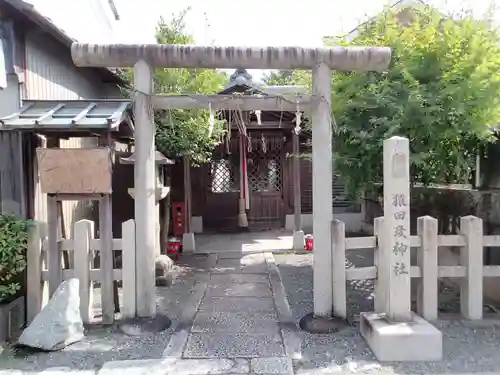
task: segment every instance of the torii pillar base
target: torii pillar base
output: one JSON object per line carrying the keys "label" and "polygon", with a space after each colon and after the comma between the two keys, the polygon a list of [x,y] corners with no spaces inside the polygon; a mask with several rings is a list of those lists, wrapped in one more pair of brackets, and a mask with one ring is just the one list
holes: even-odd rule
{"label": "torii pillar base", "polygon": [[157,314],[152,317],[135,317],[126,319],[121,322],[118,327],[121,331],[127,335],[132,336],[138,336],[146,334],[153,334],[165,331],[167,329],[171,326],[172,322],[166,315],[162,314]]}
{"label": "torii pillar base", "polygon": [[331,316],[317,316],[312,313],[309,313],[300,319],[299,324],[300,329],[306,332],[314,334],[330,334],[338,332],[343,329],[348,327],[346,320],[339,318]]}

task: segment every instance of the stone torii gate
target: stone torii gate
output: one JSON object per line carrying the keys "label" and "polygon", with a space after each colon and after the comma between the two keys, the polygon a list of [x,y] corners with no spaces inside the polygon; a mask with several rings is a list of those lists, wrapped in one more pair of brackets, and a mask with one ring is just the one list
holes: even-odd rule
{"label": "stone torii gate", "polygon": [[81,67],[134,67],[134,109],[136,126],[135,205],[136,236],[137,248],[141,253],[137,260],[136,272],[137,288],[137,317],[151,317],[155,315],[155,288],[154,267],[155,245],[155,127],[152,109],[197,108],[226,109],[285,110],[293,111],[297,109],[297,97],[249,97],[241,98],[217,96],[204,96],[154,95],[152,67],[177,68],[204,68],[227,69],[241,68],[256,69],[295,69],[312,70],[312,96],[307,100],[301,99],[301,108],[309,103],[312,115],[313,205],[313,233],[315,241],[314,258],[314,318],[331,318],[333,301],[332,260],[331,250],[332,246],[331,223],[333,219],[332,198],[332,131],[331,108],[331,70],[348,71],[381,71],[387,69],[391,58],[391,50],[387,47],[342,47],[320,48],[280,47],[225,47],[182,45],[106,45],[73,43],[71,50],[74,63]]}

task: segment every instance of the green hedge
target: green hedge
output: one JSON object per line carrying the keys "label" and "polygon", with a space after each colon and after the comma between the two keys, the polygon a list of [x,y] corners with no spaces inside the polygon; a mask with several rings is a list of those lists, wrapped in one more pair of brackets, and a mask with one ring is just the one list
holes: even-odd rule
{"label": "green hedge", "polygon": [[27,265],[26,257],[28,237],[28,231],[33,222],[28,220],[19,219],[12,215],[4,214],[0,214],[0,303],[7,302],[14,297],[17,296],[22,289],[23,279],[23,273]]}

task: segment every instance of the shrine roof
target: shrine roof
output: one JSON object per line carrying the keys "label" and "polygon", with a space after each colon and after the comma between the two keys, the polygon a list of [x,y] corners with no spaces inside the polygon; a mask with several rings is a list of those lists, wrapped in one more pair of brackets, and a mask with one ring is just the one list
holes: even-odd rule
{"label": "shrine roof", "polygon": [[125,137],[133,137],[134,128],[131,101],[125,100],[26,100],[18,112],[0,119],[0,130],[7,130],[30,131],[41,133],[47,132],[71,134],[76,136],[80,133],[101,133],[107,131],[120,134]]}
{"label": "shrine roof", "polygon": [[246,69],[236,69],[234,73],[230,77],[229,82],[219,94],[231,94],[235,92],[248,93],[266,95],[284,95],[307,94],[307,88],[299,85],[264,85],[253,81],[252,75],[248,73]]}

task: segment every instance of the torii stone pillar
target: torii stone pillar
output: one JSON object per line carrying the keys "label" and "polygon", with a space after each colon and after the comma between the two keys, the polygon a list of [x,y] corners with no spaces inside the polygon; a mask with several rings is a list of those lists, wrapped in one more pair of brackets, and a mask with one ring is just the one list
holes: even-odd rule
{"label": "torii stone pillar", "polygon": [[138,309],[142,314],[153,314],[154,292],[154,261],[153,257],[154,229],[152,222],[154,206],[154,127],[150,100],[146,96],[152,93],[151,67],[232,69],[237,68],[260,69],[301,69],[314,71],[313,92],[317,95],[313,111],[313,224],[315,237],[314,288],[314,319],[330,318],[332,314],[332,274],[331,260],[332,242],[329,226],[333,219],[331,204],[332,200],[331,167],[332,160],[330,106],[330,70],[353,71],[382,71],[388,67],[392,51],[387,47],[342,47],[320,48],[280,47],[225,47],[181,45],[102,45],[73,43],[71,50],[73,61],[77,66],[94,67],[135,67],[135,87],[146,94],[136,93],[136,118],[137,170],[135,185],[137,190],[136,199],[136,230],[137,248],[146,253],[137,259],[144,263],[144,274],[139,276],[143,284],[138,292],[146,296],[147,302],[142,302]]}
{"label": "torii stone pillar", "polygon": [[135,195],[134,206],[136,229],[136,250],[142,252],[136,258],[136,294],[137,298],[136,309],[139,318],[156,316],[155,260],[156,238],[156,198],[155,129],[154,116],[151,96],[154,90],[152,68],[145,60],[140,59],[134,63],[134,112],[136,124],[135,131],[135,152],[136,162],[134,166],[134,183]]}
{"label": "torii stone pillar", "polygon": [[[332,250],[331,223],[333,219],[332,166],[332,134],[331,111],[331,71],[325,63],[319,63],[312,69],[312,78],[313,94],[317,100],[312,109],[312,162],[313,184],[313,208],[314,266],[313,284],[314,304],[314,314],[324,316],[331,316],[333,303]],[[317,287],[324,284],[329,287]]]}

